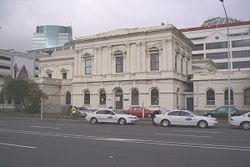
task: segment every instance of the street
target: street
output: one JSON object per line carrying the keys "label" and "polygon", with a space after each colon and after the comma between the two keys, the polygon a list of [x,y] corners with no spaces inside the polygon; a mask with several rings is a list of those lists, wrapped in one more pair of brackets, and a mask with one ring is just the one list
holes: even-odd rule
{"label": "street", "polygon": [[145,167],[150,166],[160,166],[201,167],[222,166],[233,167],[237,166],[244,167],[250,167],[249,157],[250,153],[250,131],[227,127],[219,127],[203,129],[190,127],[173,127],[163,128],[140,123],[135,125],[128,125],[124,126],[113,124],[102,124],[92,125],[85,121],[77,120],[47,120],[41,121],[38,119],[0,117],[0,167],[11,167],[15,166],[26,167],[32,166],[36,167],[53,166],[58,166],[62,167],[71,166],[76,167],[84,166],[88,167],[101,166],[141,166]]}

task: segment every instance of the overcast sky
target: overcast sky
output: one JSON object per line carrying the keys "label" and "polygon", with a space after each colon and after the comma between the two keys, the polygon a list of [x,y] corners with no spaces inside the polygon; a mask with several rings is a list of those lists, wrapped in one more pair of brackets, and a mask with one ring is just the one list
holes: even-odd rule
{"label": "overcast sky", "polygon": [[[104,32],[120,28],[132,28],[139,27],[158,26],[163,22],[172,24],[178,28],[196,27],[201,25],[203,21],[209,18],[220,16],[224,17],[224,13],[223,8],[219,0],[0,0],[0,49],[14,49],[18,51],[24,51],[32,49],[32,37],[37,25],[54,25],[73,26],[73,38]],[[230,17],[246,21],[250,21],[250,0],[224,0],[228,15]]]}

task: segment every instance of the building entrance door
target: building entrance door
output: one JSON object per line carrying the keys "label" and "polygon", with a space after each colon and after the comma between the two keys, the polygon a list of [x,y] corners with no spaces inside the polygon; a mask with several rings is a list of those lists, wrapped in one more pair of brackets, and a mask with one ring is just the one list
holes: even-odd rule
{"label": "building entrance door", "polygon": [[188,100],[186,102],[187,110],[192,111],[194,111],[193,98],[192,97],[190,98],[185,99]]}
{"label": "building entrance door", "polygon": [[118,87],[115,91],[115,99],[114,97],[115,103],[115,109],[123,109],[123,91],[119,88]]}

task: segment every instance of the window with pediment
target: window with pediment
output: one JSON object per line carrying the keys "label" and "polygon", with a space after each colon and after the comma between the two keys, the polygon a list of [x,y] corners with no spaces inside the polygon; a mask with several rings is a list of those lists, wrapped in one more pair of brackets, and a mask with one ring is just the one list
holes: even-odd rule
{"label": "window with pediment", "polygon": [[116,51],[114,55],[115,56],[116,66],[116,73],[123,73],[123,62],[124,64],[123,59],[123,53],[120,51]]}
{"label": "window with pediment", "polygon": [[85,64],[85,75],[91,75],[92,73],[92,60],[90,55],[86,55],[84,58]]}
{"label": "window with pediment", "polygon": [[155,48],[151,48],[149,51],[150,59],[150,70],[153,71],[158,71],[159,69],[159,49]]}

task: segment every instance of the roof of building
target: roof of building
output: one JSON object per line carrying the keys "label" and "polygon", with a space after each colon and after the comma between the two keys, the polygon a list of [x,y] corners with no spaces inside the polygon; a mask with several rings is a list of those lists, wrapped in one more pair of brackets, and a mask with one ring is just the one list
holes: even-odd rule
{"label": "roof of building", "polygon": [[[227,24],[227,19],[224,17],[216,17],[214,18],[210,18],[212,19],[205,20],[201,26],[201,27],[205,27],[217,25]],[[236,19],[230,18],[228,18],[228,22],[229,24],[236,23],[241,23],[242,21]]]}
{"label": "roof of building", "polygon": [[[198,27],[194,27],[188,28],[178,29],[183,32],[196,31],[210,29],[223,28],[227,27],[227,25],[225,21],[225,17],[224,19],[220,17],[218,17],[216,18],[204,21],[205,22],[201,25],[203,26]],[[229,23],[228,26],[231,27],[241,26],[246,25],[250,25],[250,21],[241,21],[234,19],[229,19]]]}
{"label": "roof of building", "polygon": [[44,57],[48,57],[48,56],[43,54],[29,53],[21,52],[13,50],[14,49],[6,50],[0,49],[0,54],[6,56],[12,57],[13,56],[21,57],[31,59],[36,59]]}

